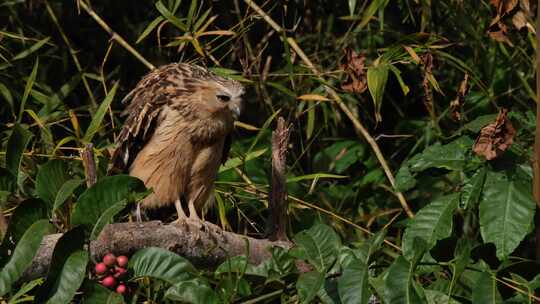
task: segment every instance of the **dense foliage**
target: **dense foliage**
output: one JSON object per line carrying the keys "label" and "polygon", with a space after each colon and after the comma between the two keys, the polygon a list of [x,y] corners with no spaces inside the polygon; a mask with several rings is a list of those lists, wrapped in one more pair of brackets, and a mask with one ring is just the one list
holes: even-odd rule
{"label": "dense foliage", "polygon": [[[534,261],[534,215],[537,208],[532,195],[532,149],[535,121],[533,8],[527,0],[434,1],[388,0],[343,1],[311,0],[252,1],[248,0],[215,1],[197,0],[107,1],[1,0],[0,5],[0,126],[1,135],[0,205],[10,224],[0,246],[0,300],[11,303],[32,302],[68,303],[73,300],[94,303],[244,302],[405,303],[534,303],[534,290],[540,288],[540,267]],[[215,269],[197,269],[187,259],[160,248],[144,248],[129,259],[129,291],[124,297],[97,284],[90,270],[94,267],[84,243],[95,238],[107,223],[133,220],[129,209],[148,192],[140,181],[125,175],[106,176],[109,151],[122,123],[120,100],[151,67],[175,61],[202,63],[217,73],[242,81],[246,87],[246,110],[237,125],[229,161],[221,167],[215,191],[215,206],[204,216],[225,229],[261,238],[265,236],[270,169],[270,139],[276,118],[283,115],[292,125],[287,174],[289,233],[296,246],[289,250],[273,249],[272,259],[260,265],[249,265],[245,257],[233,257]],[[20,281],[45,235],[57,232],[65,233],[55,249],[47,277]],[[88,189],[79,151],[92,142],[98,165],[98,183]],[[308,273],[296,268],[297,259],[310,264]],[[495,130],[482,138],[488,124]]]}

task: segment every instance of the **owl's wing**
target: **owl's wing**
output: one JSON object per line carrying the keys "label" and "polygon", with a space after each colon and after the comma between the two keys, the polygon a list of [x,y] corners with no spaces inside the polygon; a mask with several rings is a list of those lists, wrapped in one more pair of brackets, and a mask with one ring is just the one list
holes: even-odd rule
{"label": "owl's wing", "polygon": [[168,103],[169,97],[167,93],[167,88],[171,83],[168,78],[175,77],[171,73],[170,69],[161,68],[152,72],[142,79],[137,85],[122,101],[122,103],[129,103],[121,115],[127,117],[123,127],[116,140],[115,149],[112,154],[109,173],[123,171],[128,168],[138,153],[144,146],[152,136],[156,127],[159,123],[160,115],[164,107]]}

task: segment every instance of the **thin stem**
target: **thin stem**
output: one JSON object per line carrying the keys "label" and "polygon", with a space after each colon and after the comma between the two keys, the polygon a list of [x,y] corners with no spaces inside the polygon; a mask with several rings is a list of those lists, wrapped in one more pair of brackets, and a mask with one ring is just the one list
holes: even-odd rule
{"label": "thin stem", "polygon": [[98,15],[89,7],[87,5],[84,1],[78,1],[80,7],[84,10],[111,36],[111,39],[117,42],[135,57],[149,69],[152,70],[156,67],[148,61],[128,43],[119,35],[111,29],[103,19]]}

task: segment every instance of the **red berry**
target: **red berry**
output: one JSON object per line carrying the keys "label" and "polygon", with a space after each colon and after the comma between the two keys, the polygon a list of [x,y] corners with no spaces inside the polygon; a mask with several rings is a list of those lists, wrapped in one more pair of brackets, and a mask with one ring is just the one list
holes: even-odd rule
{"label": "red berry", "polygon": [[115,272],[114,277],[117,278],[124,278],[127,273],[127,270],[121,267],[115,267]]}
{"label": "red berry", "polygon": [[105,287],[110,288],[114,288],[116,284],[116,281],[114,277],[112,276],[108,276],[102,280],[101,284]]}
{"label": "red berry", "polygon": [[103,263],[99,263],[95,265],[95,273],[99,275],[105,274],[107,271],[107,266]]}
{"label": "red berry", "polygon": [[128,263],[128,259],[127,257],[122,255],[122,256],[117,257],[116,261],[118,265],[118,266],[122,267],[126,267]]}
{"label": "red berry", "polygon": [[125,285],[121,284],[117,286],[116,291],[117,293],[122,294],[126,293],[127,289],[127,287]]}
{"label": "red berry", "polygon": [[109,267],[113,267],[116,263],[116,258],[114,254],[110,253],[107,253],[103,258],[103,263]]}

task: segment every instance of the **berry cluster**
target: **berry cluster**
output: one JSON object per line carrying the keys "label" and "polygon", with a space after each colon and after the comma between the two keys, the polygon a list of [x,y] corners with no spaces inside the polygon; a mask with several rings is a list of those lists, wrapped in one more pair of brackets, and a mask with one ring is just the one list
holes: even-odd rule
{"label": "berry cluster", "polygon": [[102,262],[95,264],[95,273],[98,278],[101,285],[107,288],[115,290],[118,294],[124,294],[128,291],[124,281],[127,276],[127,272],[126,267],[128,263],[128,258],[125,256],[120,256],[116,257],[113,253],[108,253],[103,257]]}

